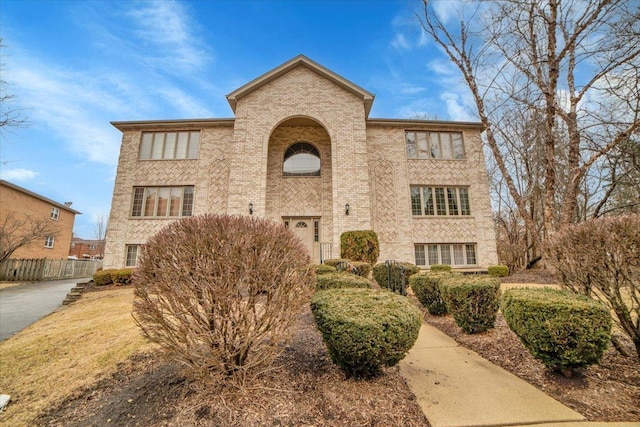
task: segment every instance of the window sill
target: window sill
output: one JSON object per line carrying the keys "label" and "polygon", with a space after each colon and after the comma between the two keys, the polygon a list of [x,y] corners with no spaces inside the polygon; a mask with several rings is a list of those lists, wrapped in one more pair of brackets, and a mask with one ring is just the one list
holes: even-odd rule
{"label": "window sill", "polygon": [[476,218],[472,215],[460,215],[456,216],[450,215],[412,215],[412,218],[415,219],[421,220],[426,219],[474,219]]}

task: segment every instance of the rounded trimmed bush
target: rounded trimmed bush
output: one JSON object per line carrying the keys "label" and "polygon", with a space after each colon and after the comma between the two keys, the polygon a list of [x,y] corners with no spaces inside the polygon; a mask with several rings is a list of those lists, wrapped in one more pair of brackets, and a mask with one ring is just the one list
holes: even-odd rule
{"label": "rounded trimmed bush", "polygon": [[421,313],[408,298],[383,290],[361,289],[332,289],[316,293],[312,300],[311,307],[318,328],[322,335],[332,360],[349,376],[368,377],[380,374],[384,366],[393,366],[403,359],[417,339],[422,317]]}
{"label": "rounded trimmed bush", "polygon": [[505,277],[509,275],[509,267],[505,265],[494,265],[488,267],[488,273],[490,276],[499,277]]}
{"label": "rounded trimmed bush", "polygon": [[316,291],[339,288],[371,288],[372,282],[365,278],[344,272],[335,272],[333,273],[329,273],[316,276]]}
{"label": "rounded trimmed bush", "polygon": [[102,270],[96,271],[93,275],[93,280],[95,285],[100,286],[105,286],[110,284],[114,282],[113,281],[111,273],[116,270],[112,269],[105,269],[107,270]]}
{"label": "rounded trimmed bush", "polygon": [[345,263],[349,263],[352,262],[348,259],[338,258],[334,259],[327,259],[323,261],[323,264],[337,268],[339,264],[340,265]]}
{"label": "rounded trimmed bush", "polygon": [[607,347],[611,337],[611,314],[602,304],[590,298],[564,291],[547,288],[533,289],[522,288],[507,290],[504,295],[502,306],[503,315],[507,323],[535,358],[541,361],[550,369],[557,370],[570,377],[575,369],[583,368],[591,364],[599,363]]}
{"label": "rounded trimmed bush", "polygon": [[374,264],[377,262],[379,254],[379,242],[377,234],[371,230],[357,230],[355,231],[349,231],[342,233],[340,238],[341,244],[341,257],[360,262],[366,262],[370,264]]}
{"label": "rounded trimmed bush", "polygon": [[420,273],[410,276],[409,281],[410,286],[417,298],[430,314],[435,315],[443,315],[447,314],[447,309],[439,288],[442,281],[455,273],[439,272],[428,272],[426,273]]}
{"label": "rounded trimmed bush", "polygon": [[353,273],[358,275],[359,276],[367,278],[372,269],[372,265],[367,262],[354,261],[350,263],[353,268]]}
{"label": "rounded trimmed bush", "polygon": [[442,297],[446,304],[448,312],[452,314],[457,325],[465,332],[469,334],[483,332],[494,327],[499,306],[500,296],[500,281],[494,277],[471,275],[461,275],[457,276],[451,276],[441,281],[440,290]]}
{"label": "rounded trimmed bush", "polygon": [[337,272],[336,268],[332,266],[324,264],[316,264],[315,263],[314,268],[316,275],[320,275],[324,274],[333,273]]}

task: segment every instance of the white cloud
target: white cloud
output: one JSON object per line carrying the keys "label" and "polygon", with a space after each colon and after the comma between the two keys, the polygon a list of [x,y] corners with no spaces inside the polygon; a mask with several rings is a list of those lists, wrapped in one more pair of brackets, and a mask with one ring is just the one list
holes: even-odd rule
{"label": "white cloud", "polygon": [[399,50],[410,50],[411,47],[403,34],[396,34],[396,35],[392,41],[391,44],[393,47]]}
{"label": "white cloud", "polygon": [[32,179],[39,175],[39,173],[28,169],[9,169],[1,168],[0,172],[0,176],[4,179],[8,181],[27,181]]}
{"label": "white cloud", "polygon": [[436,0],[431,2],[431,4],[438,18],[442,23],[446,25],[450,19],[459,15],[460,6],[462,5],[463,1],[455,0]]}
{"label": "white cloud", "polygon": [[449,120],[458,121],[476,121],[478,118],[469,112],[469,100],[457,93],[453,92],[444,92],[440,95],[440,99],[446,104],[447,115]]}

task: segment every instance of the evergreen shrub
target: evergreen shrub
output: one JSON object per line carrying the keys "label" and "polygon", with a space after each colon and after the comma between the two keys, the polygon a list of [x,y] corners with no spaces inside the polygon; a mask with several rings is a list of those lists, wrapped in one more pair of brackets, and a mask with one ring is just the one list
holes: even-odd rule
{"label": "evergreen shrub", "polygon": [[332,360],[350,377],[370,377],[380,374],[383,367],[396,365],[406,354],[415,343],[421,324],[422,315],[408,298],[383,290],[361,289],[332,289],[316,293],[312,300],[311,307],[318,328],[322,335]]}
{"label": "evergreen shrub", "polygon": [[505,265],[493,265],[488,267],[488,273],[490,276],[497,277],[505,277],[509,275],[509,267]]}
{"label": "evergreen shrub", "polygon": [[316,264],[315,263],[314,268],[316,275],[320,275],[329,273],[333,273],[337,272],[336,268],[332,266],[325,264]]}
{"label": "evergreen shrub", "polygon": [[373,277],[381,288],[388,288],[388,274],[392,274],[392,282],[396,283],[400,280],[403,285],[403,290],[409,285],[409,277],[414,274],[418,273],[421,270],[415,265],[407,262],[397,263],[400,265],[392,264],[389,269],[385,263],[376,264],[373,268]]}
{"label": "evergreen shrub", "polygon": [[604,305],[592,299],[569,292],[547,288],[535,289],[510,289],[505,292],[502,304],[502,313],[507,323],[535,358],[539,360],[552,370],[558,370],[567,376],[571,376],[573,371],[595,363],[599,363],[607,347],[611,337],[611,315]]}
{"label": "evergreen shrub", "polygon": [[450,265],[439,264],[435,264],[430,266],[430,271],[435,272],[451,272],[452,268]]}
{"label": "evergreen shrub", "polygon": [[377,262],[379,255],[379,243],[377,235],[373,230],[357,230],[355,231],[349,231],[342,233],[340,238],[341,246],[341,257],[355,261],[366,262],[372,265]]}
{"label": "evergreen shrub", "polygon": [[435,315],[443,315],[447,314],[447,310],[446,305],[441,295],[440,288],[441,282],[447,278],[451,277],[456,273],[438,272],[423,272],[410,276],[409,281],[410,286],[417,298],[430,314]]}
{"label": "evergreen shrub", "polygon": [[339,288],[371,288],[372,282],[366,278],[344,272],[336,272],[332,273],[328,273],[319,275],[316,276],[316,291]]}
{"label": "evergreen shrub", "polygon": [[95,272],[93,276],[93,280],[95,285],[98,286],[105,286],[111,284],[113,281],[111,273],[116,270],[111,269],[107,269],[105,270],[100,270]]}
{"label": "evergreen shrub", "polygon": [[368,262],[364,262],[354,261],[350,263],[352,267],[352,273],[357,275],[363,277],[367,278],[372,270],[372,266]]}
{"label": "evergreen shrub", "polygon": [[457,325],[466,333],[470,334],[482,332],[494,327],[499,306],[500,294],[500,283],[497,278],[485,276],[467,275],[446,277],[440,284],[440,291],[447,308],[448,312],[452,314]]}

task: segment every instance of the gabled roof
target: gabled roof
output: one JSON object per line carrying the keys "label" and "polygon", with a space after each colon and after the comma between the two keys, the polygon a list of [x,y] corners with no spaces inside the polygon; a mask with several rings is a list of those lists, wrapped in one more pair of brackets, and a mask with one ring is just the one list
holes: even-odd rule
{"label": "gabled roof", "polygon": [[310,59],[303,55],[299,55],[253,80],[230,93],[226,97],[232,109],[235,113],[237,102],[238,100],[299,66],[304,66],[308,68],[362,99],[365,107],[365,114],[368,116],[375,96],[362,88]]}
{"label": "gabled roof", "polygon": [[9,182],[5,180],[0,180],[0,186],[4,186],[8,187],[45,202],[53,205],[54,206],[72,213],[75,214],[82,214],[78,211],[65,204],[59,203],[24,188]]}

